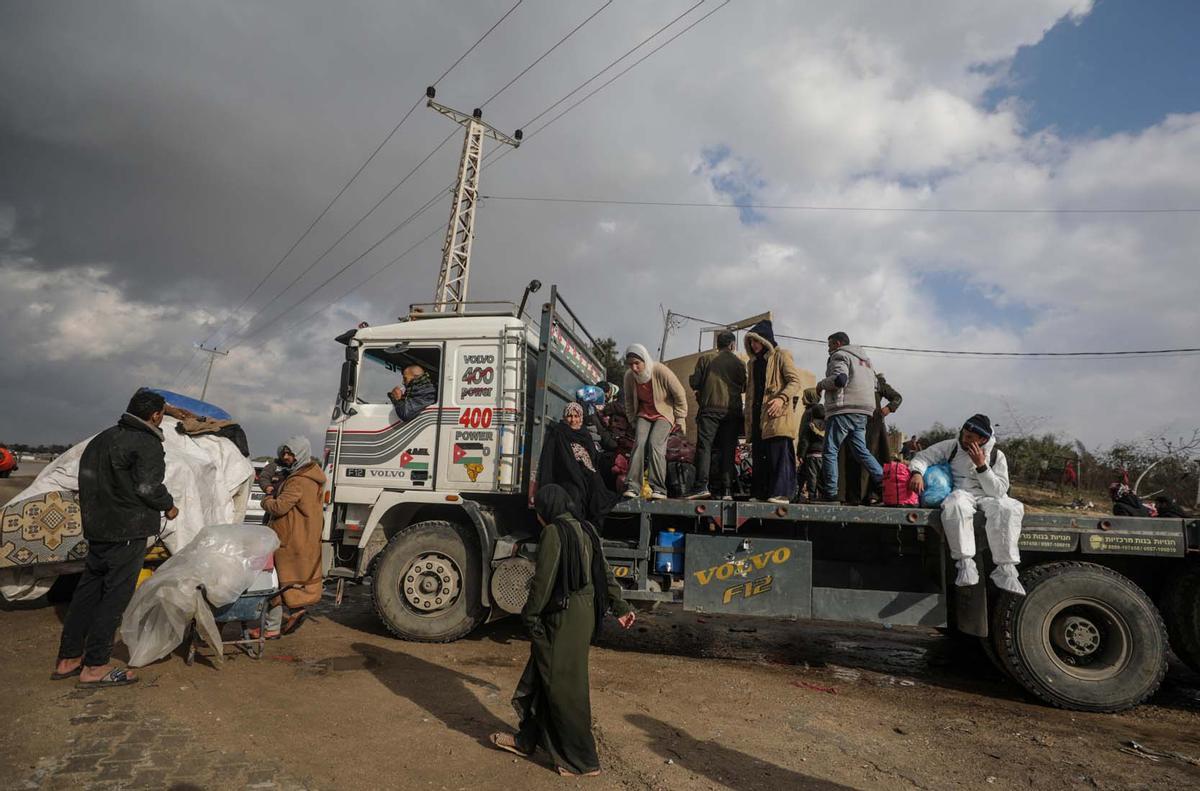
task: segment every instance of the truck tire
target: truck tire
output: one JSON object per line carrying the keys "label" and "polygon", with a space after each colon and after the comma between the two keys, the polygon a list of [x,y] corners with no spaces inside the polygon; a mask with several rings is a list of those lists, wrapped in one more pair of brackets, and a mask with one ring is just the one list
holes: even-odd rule
{"label": "truck tire", "polygon": [[1002,664],[1015,680],[1036,697],[1058,707],[1089,712],[1117,712],[1139,705],[1156,692],[1166,672],[1167,638],[1164,622],[1153,602],[1136,584],[1113,570],[1092,563],[1069,561],[1052,563],[1027,569],[1021,577],[1028,594],[1023,597],[1004,594],[998,601],[994,621],[998,627],[996,644]]}
{"label": "truck tire", "polygon": [[1171,647],[1176,656],[1193,670],[1200,672],[1200,567],[1189,563],[1168,581],[1162,603]]}
{"label": "truck tire", "polygon": [[488,610],[481,602],[482,562],[476,538],[468,527],[450,522],[437,520],[416,523],[396,534],[379,554],[374,565],[373,598],[377,614],[390,631],[401,639],[422,642],[451,642],[468,634],[487,618]]}

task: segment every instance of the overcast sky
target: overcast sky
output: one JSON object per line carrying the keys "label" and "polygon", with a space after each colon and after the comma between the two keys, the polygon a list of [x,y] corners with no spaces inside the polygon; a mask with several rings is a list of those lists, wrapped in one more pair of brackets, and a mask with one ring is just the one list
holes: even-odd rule
{"label": "overcast sky", "polygon": [[[76,441],[109,425],[141,383],[199,393],[204,360],[191,345],[207,338],[233,353],[217,362],[208,396],[242,420],[258,453],[299,429],[317,440],[328,417],[341,355],[332,337],[362,320],[381,324],[433,296],[447,197],[302,303],[300,299],[433,197],[452,180],[461,142],[453,138],[307,275],[271,301],[453,129],[450,120],[419,107],[342,199],[240,312],[234,310],[431,82],[512,6],[512,2],[8,2],[0,13],[0,441]],[[1035,0],[878,3],[735,0],[484,171],[481,190],[488,195],[891,208],[1200,208],[1200,94],[1195,89],[1195,4]],[[1070,351],[1198,346],[1200,215],[919,213],[661,207],[491,201],[479,208],[471,281],[472,299],[516,299],[530,277],[558,284],[595,334],[658,347],[661,307],[722,322],[773,309],[777,332],[817,338],[842,329],[862,343],[992,351]],[[908,432],[982,411],[1012,427],[1010,412],[1095,446],[1166,430],[1191,432],[1199,357],[1001,361],[942,359],[878,352],[874,362],[906,399],[894,422]],[[695,3],[616,1],[486,107],[484,117],[506,131],[526,123],[608,63]],[[439,101],[468,110],[481,103],[604,3],[526,0],[439,84]],[[803,368],[823,369],[822,347],[785,341]],[[697,324],[672,334],[667,355],[695,351]],[[327,305],[431,232],[433,236],[361,289]],[[622,66],[720,4],[708,0]]]}

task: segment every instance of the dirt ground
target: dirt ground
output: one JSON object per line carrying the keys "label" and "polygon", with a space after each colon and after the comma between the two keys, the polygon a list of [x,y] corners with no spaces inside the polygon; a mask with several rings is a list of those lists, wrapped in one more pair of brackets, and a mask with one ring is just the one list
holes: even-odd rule
{"label": "dirt ground", "polygon": [[[139,686],[96,692],[49,680],[64,608],[43,602],[0,608],[0,668],[8,688],[0,714],[0,788],[364,788],[441,789],[590,787],[600,789],[1170,788],[1200,788],[1200,677],[1176,665],[1152,703],[1121,715],[1084,715],[1036,704],[997,674],[976,647],[931,630],[701,617],[671,607],[642,617],[629,633],[608,624],[592,654],[592,706],[604,775],[592,780],[561,780],[543,756],[527,761],[491,748],[486,735],[515,724],[509,699],[529,649],[514,619],[493,623],[455,644],[431,645],[400,642],[387,635],[371,611],[369,587],[351,587],[341,608],[327,599],[299,633],[270,644],[262,661],[237,655],[219,667],[203,659],[188,668],[177,653],[144,669]],[[1129,746],[1132,741],[1163,755],[1147,757]]]}

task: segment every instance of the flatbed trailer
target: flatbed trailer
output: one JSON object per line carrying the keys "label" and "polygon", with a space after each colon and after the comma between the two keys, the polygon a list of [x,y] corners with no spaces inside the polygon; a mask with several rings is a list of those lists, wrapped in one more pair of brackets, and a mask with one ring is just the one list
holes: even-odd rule
{"label": "flatbed trailer", "polygon": [[[687,610],[747,617],[776,617],[935,627],[978,639],[995,664],[1035,696],[1054,705],[1089,711],[1117,711],[1139,704],[1155,693],[1165,673],[1168,649],[1200,671],[1200,521],[1026,513],[1020,543],[1024,598],[1001,592],[987,581],[990,559],[980,517],[976,524],[983,582],[957,588],[938,510],[715,500],[622,501],[600,527],[606,557],[630,600],[644,604],[677,603]],[[602,378],[590,336],[553,286],[537,320],[525,316],[524,305],[437,316],[415,311],[397,324],[354,330],[338,338],[346,347],[338,398],[326,438],[327,500],[324,555],[327,576],[339,583],[371,576],[375,608],[387,628],[403,639],[446,642],[461,638],[486,621],[519,612],[527,597],[539,531],[530,509],[545,428],[581,386]],[[424,365],[438,385],[438,402],[409,422],[395,422],[383,393],[413,361]]]}

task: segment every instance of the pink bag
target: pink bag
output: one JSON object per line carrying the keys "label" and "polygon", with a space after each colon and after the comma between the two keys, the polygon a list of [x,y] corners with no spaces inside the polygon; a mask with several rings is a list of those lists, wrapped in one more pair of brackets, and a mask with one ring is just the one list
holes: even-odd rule
{"label": "pink bag", "polygon": [[886,506],[915,506],[919,504],[918,494],[908,490],[908,483],[911,476],[909,468],[903,462],[889,462],[883,465],[883,501]]}

